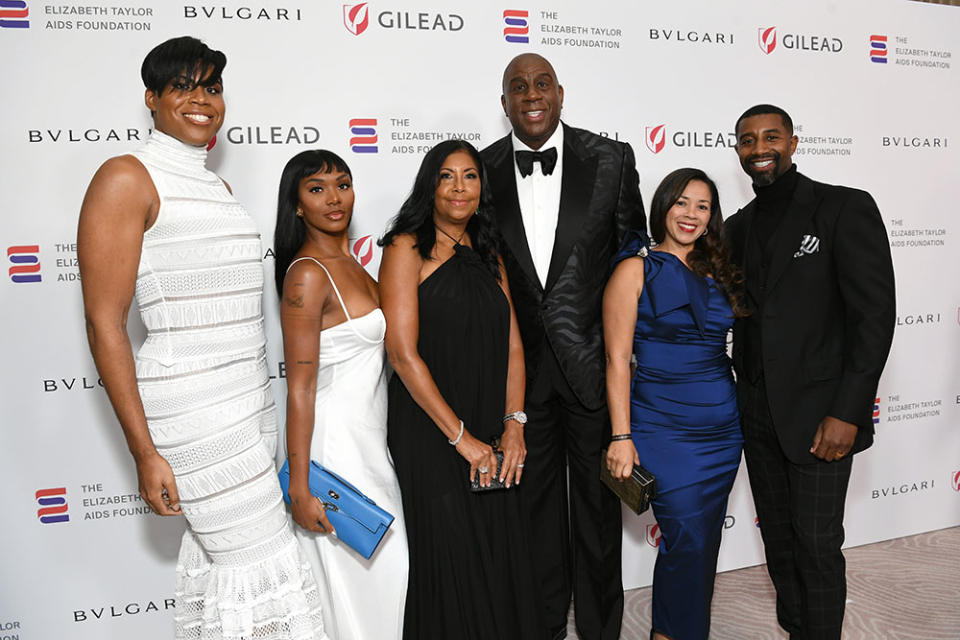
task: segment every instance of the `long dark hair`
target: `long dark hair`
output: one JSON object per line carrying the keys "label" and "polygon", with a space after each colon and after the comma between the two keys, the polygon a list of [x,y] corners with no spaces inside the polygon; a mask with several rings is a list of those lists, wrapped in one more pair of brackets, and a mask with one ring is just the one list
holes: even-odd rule
{"label": "long dark hair", "polygon": [[700,181],[707,185],[711,193],[711,211],[706,233],[698,238],[687,258],[690,269],[701,277],[710,275],[727,298],[736,318],[750,315],[742,295],[743,276],[731,259],[724,236],[724,227],[718,191],[715,183],[702,170],[694,168],[681,168],[672,172],[665,177],[657,188],[652,200],[649,224],[653,240],[659,244],[664,242],[666,214],[677,201],[691,181]]}
{"label": "long dark hair", "polygon": [[294,156],[286,163],[281,176],[278,193],[277,217],[274,235],[275,279],[278,294],[282,295],[282,287],[285,274],[294,257],[303,245],[306,237],[305,224],[302,218],[296,215],[299,204],[299,187],[302,179],[319,172],[331,173],[336,172],[347,173],[352,179],[352,174],[346,162],[336,154],[330,151],[321,149],[304,151]]}
{"label": "long dark hair", "polygon": [[499,246],[498,235],[494,226],[492,200],[483,163],[476,148],[464,140],[455,139],[440,142],[427,152],[417,173],[412,190],[395,217],[391,220],[384,236],[377,241],[379,246],[389,246],[399,234],[413,233],[417,239],[415,245],[423,259],[429,259],[436,242],[436,232],[433,218],[435,194],[444,161],[453,153],[463,151],[469,153],[476,165],[481,182],[481,194],[478,210],[469,220],[466,230],[470,236],[473,248],[494,276],[499,280],[498,250]]}

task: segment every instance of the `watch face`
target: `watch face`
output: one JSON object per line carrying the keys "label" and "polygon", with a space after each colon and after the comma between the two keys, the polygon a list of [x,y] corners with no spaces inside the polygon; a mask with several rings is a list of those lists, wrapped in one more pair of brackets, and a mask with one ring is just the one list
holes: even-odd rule
{"label": "watch face", "polygon": [[514,419],[521,424],[527,424],[527,416],[524,411],[519,411],[514,414]]}

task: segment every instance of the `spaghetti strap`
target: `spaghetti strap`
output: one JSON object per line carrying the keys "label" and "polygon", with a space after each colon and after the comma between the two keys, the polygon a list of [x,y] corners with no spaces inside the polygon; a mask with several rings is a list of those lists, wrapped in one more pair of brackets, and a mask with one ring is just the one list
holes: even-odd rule
{"label": "spaghetti strap", "polygon": [[[297,262],[304,260],[311,260],[321,267],[326,274],[330,282],[339,301],[341,307],[346,317],[346,325],[352,330],[354,334],[362,340],[371,344],[378,344],[380,340],[372,340],[360,333],[354,325],[353,320],[347,308],[340,292],[332,276],[327,268],[318,260],[310,256],[304,256],[291,262],[290,266],[288,266],[287,271]],[[335,327],[341,325],[333,325]]]}
{"label": "spaghetti strap", "polygon": [[348,322],[352,322],[352,317],[348,311],[340,292],[332,276],[326,267],[318,260],[310,256],[303,256],[292,261],[286,272],[297,262],[304,260],[311,260],[321,267],[326,274],[330,282],[339,301],[341,307],[346,317]]}

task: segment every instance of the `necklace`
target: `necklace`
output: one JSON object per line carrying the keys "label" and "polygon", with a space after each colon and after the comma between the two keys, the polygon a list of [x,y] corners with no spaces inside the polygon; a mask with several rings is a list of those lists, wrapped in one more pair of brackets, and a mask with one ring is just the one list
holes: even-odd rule
{"label": "necklace", "polygon": [[454,245],[459,246],[463,237],[466,233],[466,229],[461,233],[459,238],[455,238],[444,230],[440,226],[435,224],[435,228],[452,241]]}

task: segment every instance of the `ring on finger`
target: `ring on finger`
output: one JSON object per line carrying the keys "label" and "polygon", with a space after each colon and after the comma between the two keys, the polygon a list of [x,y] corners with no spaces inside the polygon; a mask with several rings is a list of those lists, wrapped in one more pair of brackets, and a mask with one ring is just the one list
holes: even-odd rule
{"label": "ring on finger", "polygon": [[478,466],[478,470],[481,474],[485,474],[489,472],[489,468],[486,466],[480,466],[479,468]]}
{"label": "ring on finger", "polygon": [[518,468],[522,468],[524,467],[524,463],[517,463],[516,467]]}

